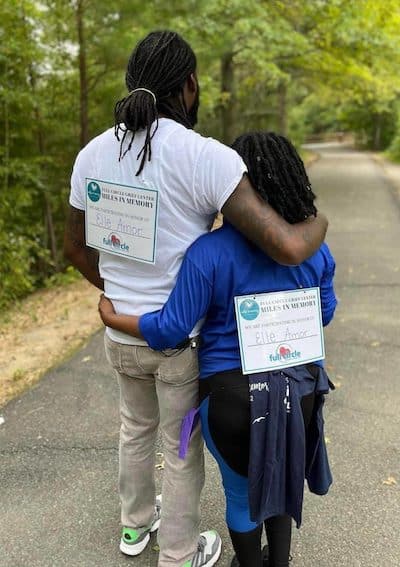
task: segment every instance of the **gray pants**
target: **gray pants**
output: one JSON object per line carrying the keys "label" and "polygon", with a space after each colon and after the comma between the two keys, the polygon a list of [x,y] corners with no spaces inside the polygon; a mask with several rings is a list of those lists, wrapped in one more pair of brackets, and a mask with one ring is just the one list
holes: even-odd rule
{"label": "gray pants", "polygon": [[180,567],[193,556],[197,548],[200,516],[199,505],[200,495],[204,482],[204,467],[203,444],[199,425],[195,428],[186,458],[182,461],[178,456],[181,422],[188,409],[198,406],[198,372],[197,349],[188,348],[183,351],[156,352],[147,347],[126,345],[115,342],[105,335],[106,358],[117,373],[120,387],[120,414],[121,418],[119,482],[121,503],[121,520],[123,526],[136,528],[150,525],[153,519],[155,499],[155,445],[159,425],[163,436],[164,470],[162,492],[162,517],[157,539],[160,547],[159,567]]}

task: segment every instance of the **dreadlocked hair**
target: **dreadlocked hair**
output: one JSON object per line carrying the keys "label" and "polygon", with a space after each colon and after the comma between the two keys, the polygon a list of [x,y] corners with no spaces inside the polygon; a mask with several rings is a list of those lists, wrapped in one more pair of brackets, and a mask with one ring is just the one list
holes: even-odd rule
{"label": "dreadlocked hair", "polygon": [[[140,165],[136,175],[140,174],[145,164],[146,159],[151,160],[151,141],[158,127],[158,115],[162,114],[176,121],[189,128],[193,127],[181,93],[187,78],[196,71],[196,58],[193,51],[187,42],[175,32],[169,31],[156,31],[151,33],[138,43],[131,55],[128,63],[125,80],[129,94],[116,103],[114,112],[115,122],[114,128],[116,137],[120,143],[120,149],[119,160],[121,160],[131,148],[137,131],[145,130],[146,134],[144,145],[136,159],[142,157]],[[152,133],[152,125],[155,121],[156,123]]]}
{"label": "dreadlocked hair", "polygon": [[301,159],[291,142],[284,137],[271,132],[255,132],[245,134],[237,138],[231,147],[242,157],[247,166],[249,178],[255,190],[283,217],[290,223],[296,223],[318,213],[314,203],[315,195]]}

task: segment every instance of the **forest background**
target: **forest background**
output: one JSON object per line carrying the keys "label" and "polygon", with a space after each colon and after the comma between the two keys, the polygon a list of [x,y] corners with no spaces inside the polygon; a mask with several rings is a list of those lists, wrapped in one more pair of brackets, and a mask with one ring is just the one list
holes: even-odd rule
{"label": "forest background", "polygon": [[377,151],[385,150],[392,159],[400,160],[400,5],[398,0],[190,0],[183,1],[89,0],[0,0],[0,309],[35,290],[73,279],[77,274],[65,264],[62,252],[63,231],[68,204],[69,178],[76,153],[92,138],[113,123],[114,104],[127,93],[124,81],[127,60],[137,41],[151,30],[164,28],[175,29],[188,40],[197,54],[201,97],[199,131],[229,143],[241,132],[256,129],[274,130],[290,136],[298,146],[308,138],[330,132],[351,132],[359,146]]}

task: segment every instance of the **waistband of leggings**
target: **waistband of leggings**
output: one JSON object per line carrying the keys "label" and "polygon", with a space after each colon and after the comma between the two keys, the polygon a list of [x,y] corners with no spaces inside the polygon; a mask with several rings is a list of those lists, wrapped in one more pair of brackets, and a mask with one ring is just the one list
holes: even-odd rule
{"label": "waistband of leggings", "polygon": [[200,403],[214,391],[236,388],[248,388],[248,377],[242,374],[241,368],[234,369],[220,372],[199,380],[199,391]]}
{"label": "waistband of leggings", "polygon": [[[199,395],[200,403],[214,391],[237,388],[249,388],[249,381],[248,376],[243,374],[240,368],[220,372],[199,380]],[[317,379],[319,369],[317,365],[313,364],[306,365],[307,369],[313,377],[315,379]]]}

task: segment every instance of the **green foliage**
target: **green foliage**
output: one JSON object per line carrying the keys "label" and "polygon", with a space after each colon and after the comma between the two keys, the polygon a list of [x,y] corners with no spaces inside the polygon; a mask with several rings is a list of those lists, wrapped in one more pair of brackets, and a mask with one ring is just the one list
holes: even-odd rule
{"label": "green foliage", "polygon": [[398,0],[365,0],[358,2],[343,0],[228,0],[147,1],[128,0],[8,0],[0,5],[0,307],[40,286],[58,284],[75,277],[75,273],[67,270],[62,255],[63,229],[68,202],[70,172],[84,133],[90,138],[112,125],[114,104],[125,92],[124,76],[127,59],[136,42],[152,29],[166,28],[178,30],[192,45],[198,57],[198,72],[201,88],[200,131],[230,142],[240,132],[256,129],[275,130],[289,134],[298,145],[310,134],[337,129],[354,131],[361,143],[370,147],[390,147],[391,155],[400,157],[400,134],[396,135],[397,101],[400,90],[400,8]]}
{"label": "green foliage", "polygon": [[376,150],[380,150],[387,147],[390,143],[395,133],[395,118],[396,114],[393,105],[384,111],[378,112],[374,111],[374,108],[367,104],[363,105],[355,104],[347,104],[338,113],[340,122],[343,126],[345,130],[355,132],[356,136],[356,142],[359,147]]}
{"label": "green foliage", "polygon": [[44,283],[47,288],[55,287],[70,284],[82,278],[81,274],[77,270],[71,266],[67,266],[64,272],[58,272],[52,275],[46,279]]}
{"label": "green foliage", "polygon": [[397,132],[390,145],[387,152],[387,156],[393,161],[399,163],[400,163],[400,132]]}
{"label": "green foliage", "polygon": [[38,276],[36,270],[34,270],[35,263],[47,260],[48,251],[40,245],[38,241],[17,232],[9,231],[5,230],[4,223],[0,221],[0,265],[1,281],[0,308],[5,307],[9,303],[18,299],[30,292],[34,290],[38,283]]}

